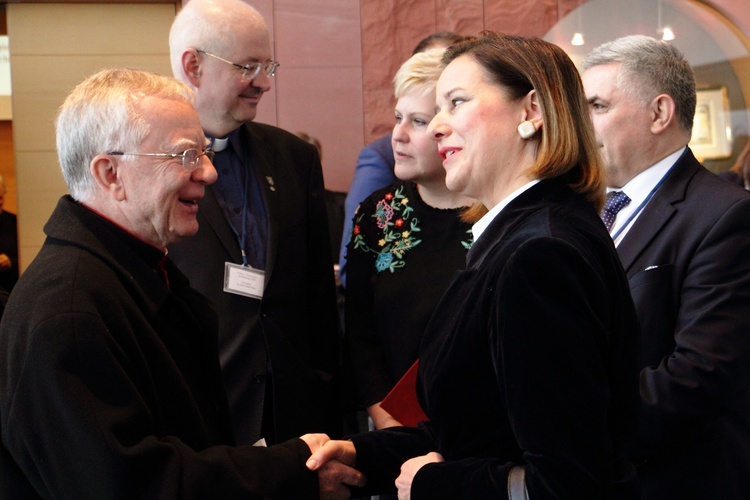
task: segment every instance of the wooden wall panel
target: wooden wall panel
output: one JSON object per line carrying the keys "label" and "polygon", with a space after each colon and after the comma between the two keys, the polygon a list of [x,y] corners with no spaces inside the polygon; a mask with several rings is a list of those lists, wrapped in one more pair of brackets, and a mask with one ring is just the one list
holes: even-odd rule
{"label": "wooden wall panel", "polygon": [[68,4],[14,3],[8,5],[8,33],[10,38],[11,72],[13,89],[14,135],[18,204],[20,265],[23,270],[37,253],[44,238],[42,228],[60,196],[67,192],[56,158],[54,132],[54,118],[59,107],[73,86],[98,69],[115,66],[128,66],[169,74],[168,31],[176,9],[175,4]]}
{"label": "wooden wall panel", "polygon": [[394,101],[392,79],[399,67],[411,54],[417,43],[427,35],[438,30],[435,0],[361,0],[361,7],[363,59],[363,85],[365,142],[369,142],[389,132],[394,124],[393,114]]}
{"label": "wooden wall panel", "polygon": [[465,36],[474,35],[480,32],[485,27],[484,16],[484,0],[435,0],[437,27],[437,31],[451,31]]}
{"label": "wooden wall panel", "polygon": [[[12,55],[78,55],[95,54],[99,55],[148,54],[168,54],[168,32],[175,9],[173,4],[151,5],[43,4],[15,4],[8,7],[13,20],[9,25]],[[36,26],[38,29],[24,29],[25,26]]]}
{"label": "wooden wall panel", "polygon": [[[282,64],[274,81],[278,126],[293,132],[304,131],[318,138],[322,144],[323,156],[322,161],[326,187],[334,191],[348,191],[356,158],[363,144],[362,50],[359,3],[348,0],[320,0],[314,3],[307,0],[275,0],[274,7],[275,32],[274,45],[276,57]],[[265,96],[262,106],[267,104]]]}
{"label": "wooden wall panel", "polygon": [[558,0],[540,0],[524,2],[516,2],[501,0],[488,0],[485,4],[485,28],[506,33],[527,36],[543,36],[558,20]]}

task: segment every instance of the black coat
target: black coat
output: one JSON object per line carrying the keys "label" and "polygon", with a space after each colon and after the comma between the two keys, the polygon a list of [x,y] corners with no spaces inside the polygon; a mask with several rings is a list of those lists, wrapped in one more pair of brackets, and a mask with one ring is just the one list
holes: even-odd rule
{"label": "black coat", "polygon": [[[262,300],[223,292],[225,262],[242,263],[239,243],[211,187],[207,188],[198,213],[199,232],[170,249],[170,256],[190,280],[192,286],[205,295],[215,304],[219,315],[219,349],[222,368],[238,443],[251,444],[261,437],[278,442],[310,432],[324,432],[334,435],[340,434],[341,421],[335,376],[339,367],[338,318],[321,166],[316,149],[288,132],[265,124],[247,123],[243,130],[257,170],[262,181],[264,200],[269,222],[269,240],[266,252],[265,286]],[[263,405],[269,376],[273,377],[273,389],[275,436],[260,436]]]}
{"label": "black coat", "polygon": [[217,318],[202,296],[190,288],[184,276],[167,260],[168,285],[143,258],[143,244],[65,196],[44,228],[48,238],[12,294],[0,326],[0,498],[117,498],[160,499],[317,497],[317,478],[303,467],[310,450],[300,439],[270,448],[234,447],[226,399],[221,383],[216,344]]}
{"label": "black coat", "polygon": [[643,403],[632,452],[643,487],[644,499],[680,498],[685,499],[750,499],[750,284],[750,193],[726,182],[703,168],[689,150],[667,174],[664,182],[617,247],[629,281],[642,332],[639,351],[640,387]]}
{"label": "black coat", "polygon": [[398,475],[398,468],[405,459],[433,449],[441,453],[447,461],[424,466],[413,479],[411,499],[507,498],[509,473],[512,467],[523,466],[529,498],[567,498],[584,499],[635,498],[635,474],[625,455],[638,405],[635,355],[637,332],[635,312],[614,245],[592,206],[558,180],[540,182],[510,202],[476,241],[469,253],[466,269],[457,274],[431,319],[420,349],[418,395],[430,422],[424,429],[395,428],[354,437],[358,465],[373,483],[386,484]]}

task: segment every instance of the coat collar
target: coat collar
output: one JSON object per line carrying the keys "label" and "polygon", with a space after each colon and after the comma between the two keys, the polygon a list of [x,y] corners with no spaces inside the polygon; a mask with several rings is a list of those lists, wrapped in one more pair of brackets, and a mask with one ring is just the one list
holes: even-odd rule
{"label": "coat collar", "polygon": [[627,273],[639,256],[649,244],[664,228],[667,223],[679,209],[680,204],[685,200],[688,186],[691,180],[702,167],[689,148],[686,152],[670,170],[666,175],[663,183],[659,188],[633,224],[618,246],[618,250],[623,266]]}
{"label": "coat collar", "polygon": [[480,237],[474,243],[467,257],[468,265],[480,265],[484,258],[489,254],[496,243],[505,239],[506,235],[530,216],[542,209],[552,206],[560,206],[565,201],[575,195],[567,184],[567,180],[564,176],[558,178],[543,180],[522,193],[508,204],[495,218]]}

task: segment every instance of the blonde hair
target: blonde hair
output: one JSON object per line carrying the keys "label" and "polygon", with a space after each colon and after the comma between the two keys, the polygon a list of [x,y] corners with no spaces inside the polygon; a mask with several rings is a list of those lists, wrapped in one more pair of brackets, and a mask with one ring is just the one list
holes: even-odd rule
{"label": "blonde hair", "polygon": [[394,87],[394,94],[397,99],[409,92],[417,91],[422,95],[426,95],[435,90],[437,81],[444,67],[442,63],[442,58],[445,52],[445,48],[436,48],[415,54],[402,64],[393,79]]}

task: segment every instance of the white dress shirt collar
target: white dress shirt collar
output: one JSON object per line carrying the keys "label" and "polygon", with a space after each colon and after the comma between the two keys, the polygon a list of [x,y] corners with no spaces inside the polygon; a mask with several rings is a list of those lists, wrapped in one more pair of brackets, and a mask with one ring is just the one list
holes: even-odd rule
{"label": "white dress shirt collar", "polygon": [[478,221],[472,226],[472,231],[475,243],[482,234],[494,219],[511,201],[530,188],[539,182],[539,180],[534,180],[522,186],[502,200],[502,201],[493,207]]}
{"label": "white dress shirt collar", "polygon": [[[686,147],[683,147],[653,165],[636,176],[623,186],[621,189],[632,201],[619,212],[610,231],[611,235],[616,235],[615,244],[618,245],[630,229],[640,214],[639,208],[654,189],[675,164],[685,151]],[[621,230],[622,226],[626,224],[628,226]],[[608,192],[615,189],[607,188]]]}

